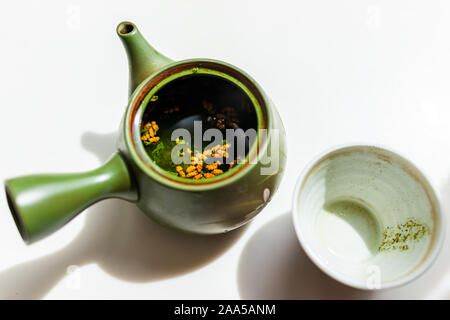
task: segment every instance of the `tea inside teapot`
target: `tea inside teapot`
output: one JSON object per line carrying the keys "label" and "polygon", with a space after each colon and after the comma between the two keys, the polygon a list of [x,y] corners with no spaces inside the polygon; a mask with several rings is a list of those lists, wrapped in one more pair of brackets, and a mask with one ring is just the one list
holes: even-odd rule
{"label": "tea inside teapot", "polygon": [[[148,154],[155,164],[169,173],[187,179],[203,181],[209,178],[213,178],[233,169],[243,162],[251,146],[256,141],[251,137],[253,132],[256,139],[257,116],[254,106],[249,96],[237,85],[228,80],[218,76],[205,74],[194,74],[178,78],[166,84],[147,99],[147,105],[142,118],[141,127],[141,138]],[[215,137],[223,137],[214,140],[207,138],[206,131],[212,132]],[[185,160],[182,164],[178,162],[174,157],[178,156]],[[185,134],[178,136],[176,132],[184,129]],[[202,136],[197,144],[193,141],[199,139],[198,135]],[[238,143],[243,143],[239,151]]]}

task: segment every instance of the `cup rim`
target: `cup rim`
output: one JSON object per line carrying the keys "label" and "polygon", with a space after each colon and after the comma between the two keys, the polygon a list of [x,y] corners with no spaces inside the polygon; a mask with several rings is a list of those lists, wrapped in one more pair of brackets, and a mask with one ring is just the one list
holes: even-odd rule
{"label": "cup rim", "polygon": [[[310,160],[301,172],[297,180],[292,199],[292,220],[297,237],[301,247],[312,262],[323,272],[340,283],[357,289],[366,290],[378,290],[398,287],[406,284],[420,277],[425,271],[429,269],[436,259],[441,251],[445,237],[446,229],[446,219],[441,197],[435,184],[426,172],[406,155],[390,147],[376,143],[358,142],[356,143],[349,143],[333,146],[323,151]],[[432,250],[421,264],[417,268],[406,275],[392,281],[381,283],[380,288],[370,288],[358,282],[352,280],[333,270],[319,259],[315,251],[312,249],[300,230],[300,224],[298,212],[298,201],[300,194],[300,189],[311,171],[320,161],[333,152],[350,147],[373,147],[390,152],[398,156],[410,164],[416,171],[420,172],[428,183],[431,191],[436,199],[437,213],[441,223],[435,227],[435,233],[439,235]]]}

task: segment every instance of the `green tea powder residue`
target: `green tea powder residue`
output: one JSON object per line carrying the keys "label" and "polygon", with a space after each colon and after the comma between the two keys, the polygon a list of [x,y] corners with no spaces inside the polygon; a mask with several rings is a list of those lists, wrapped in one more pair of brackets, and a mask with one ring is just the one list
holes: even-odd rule
{"label": "green tea powder residue", "polygon": [[395,250],[404,251],[408,250],[411,243],[417,242],[423,238],[431,233],[430,228],[426,225],[419,222],[416,219],[410,218],[404,223],[393,227],[386,227],[383,232],[382,241],[378,249],[379,252],[391,250]]}

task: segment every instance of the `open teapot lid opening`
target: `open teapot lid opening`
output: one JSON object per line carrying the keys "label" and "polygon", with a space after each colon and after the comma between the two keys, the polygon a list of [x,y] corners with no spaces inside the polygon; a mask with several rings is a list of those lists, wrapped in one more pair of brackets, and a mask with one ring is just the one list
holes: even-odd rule
{"label": "open teapot lid opening", "polygon": [[252,147],[256,147],[258,138],[259,106],[255,108],[256,100],[247,88],[235,79],[218,74],[211,74],[211,70],[201,70],[197,69],[190,73],[182,74],[159,85],[149,92],[142,103],[140,127],[140,140],[146,154],[154,166],[169,178],[178,180],[184,183],[203,183],[217,180],[241,169],[248,160],[248,156]]}

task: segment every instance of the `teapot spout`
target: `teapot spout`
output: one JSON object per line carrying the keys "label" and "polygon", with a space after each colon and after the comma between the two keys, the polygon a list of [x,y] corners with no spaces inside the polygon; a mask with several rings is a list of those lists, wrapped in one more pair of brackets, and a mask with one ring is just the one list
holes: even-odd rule
{"label": "teapot spout", "polygon": [[151,46],[145,39],[134,24],[130,22],[121,22],[117,28],[117,34],[121,39],[127,53],[130,73],[129,88],[130,96],[139,84],[150,75],[168,64],[172,63],[173,61],[160,53]]}

